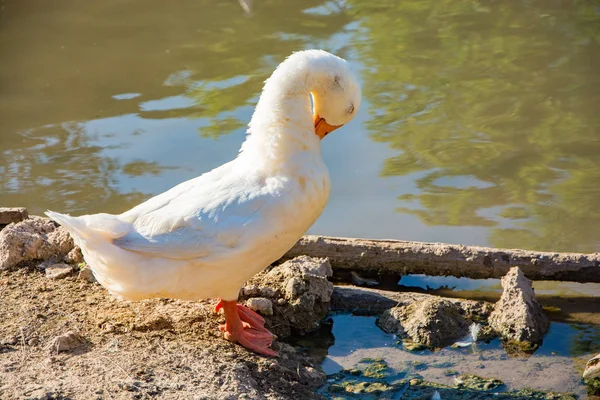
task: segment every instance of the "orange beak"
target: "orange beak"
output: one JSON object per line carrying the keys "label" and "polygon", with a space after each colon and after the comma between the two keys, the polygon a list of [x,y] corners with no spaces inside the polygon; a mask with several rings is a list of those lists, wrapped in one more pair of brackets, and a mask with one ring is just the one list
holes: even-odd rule
{"label": "orange beak", "polygon": [[330,125],[326,122],[324,118],[321,118],[318,114],[314,114],[314,122],[315,132],[316,134],[321,140],[328,134],[342,126],[343,125],[334,126]]}

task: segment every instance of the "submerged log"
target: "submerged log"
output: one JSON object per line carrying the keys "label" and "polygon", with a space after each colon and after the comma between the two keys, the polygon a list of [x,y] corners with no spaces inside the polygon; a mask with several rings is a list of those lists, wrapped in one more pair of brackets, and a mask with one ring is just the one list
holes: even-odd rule
{"label": "submerged log", "polygon": [[558,253],[511,249],[501,249],[472,246],[390,240],[376,240],[314,236],[306,235],[297,244],[284,255],[283,260],[287,260],[300,255],[307,255],[313,257],[328,257],[334,270],[372,271],[381,273],[416,274],[463,277],[478,279],[489,278],[500,278],[506,274],[511,267],[518,266],[530,280],[550,280],[584,282],[600,282],[600,253],[587,254],[575,253]]}

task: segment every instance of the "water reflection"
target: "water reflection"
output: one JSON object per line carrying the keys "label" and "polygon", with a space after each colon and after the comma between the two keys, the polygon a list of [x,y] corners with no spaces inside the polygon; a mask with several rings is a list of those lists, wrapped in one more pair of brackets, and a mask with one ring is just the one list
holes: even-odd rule
{"label": "water reflection", "polygon": [[382,174],[388,176],[416,173],[417,191],[399,196],[399,211],[416,215],[427,225],[476,226],[491,227],[489,241],[493,246],[563,250],[597,251],[600,234],[600,116],[597,107],[600,102],[600,10],[595,2],[583,1],[568,2],[526,1],[505,2],[483,1],[423,1],[372,3],[351,1],[350,13],[361,19],[365,37],[356,42],[365,65],[365,92],[372,105],[372,117],[366,124],[374,140],[384,142],[398,151],[397,155],[386,160]]}
{"label": "water reflection", "polygon": [[[306,47],[310,41],[323,40],[342,29],[350,18],[339,11],[306,15],[304,9],[320,6],[320,2],[293,1],[282,3],[267,0],[246,4],[250,9],[244,10],[237,1],[182,1],[175,6],[167,2],[149,1],[76,3],[66,0],[50,3],[43,1],[24,2],[4,0],[0,21],[0,58],[10,61],[0,63],[0,177],[0,202],[4,205],[27,205],[35,214],[48,207],[73,212],[119,212],[156,193],[232,158],[236,154],[211,145],[201,146],[200,139],[189,136],[192,127],[204,137],[215,138],[238,130],[236,149],[242,140],[243,131],[263,82],[276,64],[293,51]],[[172,144],[185,142],[204,158],[200,161]],[[180,162],[184,155],[196,164],[192,167]],[[186,136],[179,136],[183,125]],[[210,155],[220,151],[218,159]],[[173,170],[178,170],[177,176],[168,173]]]}
{"label": "water reflection", "polygon": [[356,1],[232,1],[184,0],[175,4],[155,0],[119,2],[28,1],[5,0],[0,15],[0,196],[1,205],[26,205],[35,214],[48,207],[71,212],[119,212],[146,198],[231,159],[237,151],[264,80],[284,57],[301,48],[321,47],[347,58],[362,74],[365,103],[353,124],[329,138],[323,152],[332,172],[333,186],[330,204],[311,232],[334,235],[380,237],[553,250],[592,251],[600,249],[600,114],[596,111],[600,100],[600,10],[593,1],[516,1],[512,2],[447,0],[362,2]]}

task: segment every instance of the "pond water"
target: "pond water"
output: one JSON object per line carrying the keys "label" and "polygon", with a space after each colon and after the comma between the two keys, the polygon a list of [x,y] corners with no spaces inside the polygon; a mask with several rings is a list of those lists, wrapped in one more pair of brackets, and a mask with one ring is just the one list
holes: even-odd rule
{"label": "pond water", "polygon": [[361,76],[364,104],[355,120],[323,141],[323,155],[331,170],[333,185],[329,206],[309,232],[330,235],[403,239],[563,251],[599,251],[600,243],[600,5],[593,1],[520,0],[507,2],[446,0],[390,1],[369,2],[357,1],[182,0],[175,2],[148,0],[86,2],[75,0],[0,0],[0,206],[27,206],[33,214],[49,209],[74,213],[121,212],[147,198],[234,158],[264,81],[279,62],[296,49],[320,47],[348,59]]}
{"label": "pond water", "polygon": [[[571,393],[586,398],[586,391],[581,378],[581,372],[588,357],[600,351],[600,327],[587,324],[571,324],[552,322],[548,333],[539,349],[530,357],[509,357],[497,338],[488,343],[478,342],[469,347],[461,348],[453,348],[449,347],[435,351],[426,350],[410,351],[405,350],[394,335],[386,334],[375,325],[376,317],[355,316],[347,314],[333,315],[333,323],[330,341],[323,341],[321,336],[316,342],[303,342],[312,346],[315,353],[320,345],[326,355],[322,365],[325,372],[331,375],[344,369],[354,369],[365,359],[382,359],[389,367],[385,379],[390,383],[402,379],[418,378],[452,387],[458,375],[471,374],[483,377],[499,379],[505,384],[496,391],[531,389],[564,393]],[[335,393],[324,390],[326,397],[335,397]],[[490,393],[489,398],[495,397]]]}
{"label": "pond water", "polygon": [[[305,348],[312,355],[323,360],[322,367],[329,377],[328,382],[320,391],[327,398],[344,399],[360,398],[369,399],[380,397],[366,394],[357,396],[333,389],[346,384],[353,386],[360,382],[377,385],[381,380],[347,371],[369,367],[365,360],[381,360],[387,367],[384,379],[389,385],[380,398],[431,398],[431,383],[453,387],[460,374],[471,374],[487,378],[499,379],[505,384],[495,391],[519,391],[529,389],[575,394],[581,398],[588,398],[581,374],[587,361],[600,352],[600,284],[550,281],[533,281],[537,299],[550,319],[550,328],[541,345],[532,356],[509,356],[498,337],[488,342],[479,341],[467,346],[456,348],[450,346],[435,350],[406,350],[398,337],[386,333],[377,326],[375,316],[358,315],[333,313],[317,334],[304,337],[293,337],[292,344]],[[404,275],[395,285],[382,279],[374,288],[400,292],[406,291],[427,293],[447,297],[475,299],[496,302],[503,292],[499,279],[476,279],[419,275]],[[413,378],[424,379],[428,383],[416,388],[416,393],[405,393],[407,380]],[[461,398],[461,392],[445,389],[442,398]],[[479,391],[479,399],[496,397]]]}

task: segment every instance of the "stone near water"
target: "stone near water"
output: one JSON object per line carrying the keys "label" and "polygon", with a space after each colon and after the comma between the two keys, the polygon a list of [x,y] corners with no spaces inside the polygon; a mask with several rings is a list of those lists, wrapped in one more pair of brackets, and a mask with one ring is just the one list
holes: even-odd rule
{"label": "stone near water", "polygon": [[465,336],[469,331],[470,322],[461,313],[461,309],[451,301],[438,297],[431,297],[420,302],[416,302],[393,308],[384,312],[381,317],[377,320],[377,324],[386,332],[410,338],[412,342],[424,345],[431,348],[440,347],[452,340]]}
{"label": "stone near water", "polygon": [[0,270],[14,268],[19,264],[28,261],[53,259],[57,260],[61,259],[72,250],[74,246],[73,241],[68,232],[64,227],[59,227],[49,219],[35,216],[30,218],[8,226],[0,232]]}
{"label": "stone near water", "polygon": [[3,225],[7,225],[13,223],[17,223],[22,221],[28,218],[28,212],[26,208],[22,207],[14,207],[10,208],[4,207],[0,207],[0,230]]}
{"label": "stone near water", "polygon": [[549,327],[549,321],[536,299],[531,280],[526,277],[518,267],[513,267],[501,281],[503,289],[503,293],[500,299],[496,304],[492,313],[489,318],[489,322],[492,327],[503,339],[518,342],[526,342],[536,344],[540,344]]}
{"label": "stone near water", "polygon": [[[241,290],[241,300],[247,300],[248,307],[265,307],[264,311],[256,310],[266,317],[267,325],[274,334],[280,337],[289,336],[292,332],[305,333],[318,329],[321,322],[328,312],[334,285],[326,279],[332,275],[332,269],[327,259],[313,258],[305,256],[300,256],[259,274],[252,278]],[[271,303],[271,316],[268,308],[267,301]]]}
{"label": "stone near water", "polygon": [[585,369],[583,373],[583,378],[587,380],[590,379],[596,378],[600,378],[600,354],[598,354],[587,362]]}

